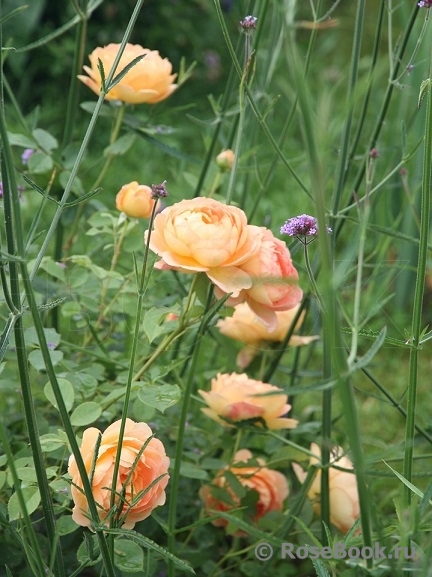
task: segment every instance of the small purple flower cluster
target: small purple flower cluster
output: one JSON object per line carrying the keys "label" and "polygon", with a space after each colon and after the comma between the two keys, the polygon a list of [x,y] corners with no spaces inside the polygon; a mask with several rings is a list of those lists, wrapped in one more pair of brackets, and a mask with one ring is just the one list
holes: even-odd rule
{"label": "small purple flower cluster", "polygon": [[422,0],[418,2],[418,6],[421,8],[428,8],[432,7],[432,0]]}
{"label": "small purple flower cluster", "polygon": [[286,234],[290,236],[316,236],[318,231],[317,222],[315,218],[308,215],[304,214],[299,216],[288,219],[285,223],[280,230],[281,234]]}
{"label": "small purple flower cluster", "polygon": [[250,15],[245,17],[243,21],[240,21],[240,25],[243,29],[244,31],[248,31],[256,28],[257,17],[255,17]]}
{"label": "small purple flower cluster", "polygon": [[[281,226],[280,233],[282,234],[286,234],[290,236],[317,236],[318,232],[318,224],[317,219],[307,214],[304,214],[299,216],[288,219],[282,227]],[[330,233],[332,232],[331,228],[327,227],[327,232]]]}
{"label": "small purple flower cluster", "polygon": [[166,188],[166,182],[168,181],[164,180],[161,184],[158,185],[154,184],[151,185],[152,193],[151,197],[154,201],[155,200],[168,197],[168,192]]}

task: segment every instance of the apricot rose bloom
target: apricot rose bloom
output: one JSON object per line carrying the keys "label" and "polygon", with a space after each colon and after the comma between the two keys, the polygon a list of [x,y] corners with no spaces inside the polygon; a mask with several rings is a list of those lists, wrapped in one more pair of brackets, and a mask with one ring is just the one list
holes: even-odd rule
{"label": "apricot rose bloom", "polygon": [[[167,473],[170,461],[160,440],[153,438],[146,444],[153,433],[147,424],[127,419],[124,437],[122,443],[119,473],[115,487],[113,487],[113,471],[119,442],[120,420],[110,425],[102,435],[97,456],[94,455],[100,433],[97,428],[88,428],[84,432],[80,449],[87,473],[91,476],[92,463],[94,463],[94,470],[92,478],[92,489],[100,520],[108,524],[107,515],[110,509],[110,503],[113,489],[119,495],[124,495],[122,509],[119,524],[126,529],[134,528],[135,523],[148,517],[155,508],[165,503],[165,490],[169,477]],[[92,523],[88,515],[88,502],[82,490],[83,485],[74,456],[70,455],[68,471],[72,478],[71,493],[75,504],[72,514],[73,519],[78,525],[90,527]],[[114,503],[120,503],[117,496]]]}
{"label": "apricot rose bloom", "polygon": [[[273,233],[268,229],[261,227],[261,243],[258,253],[241,264],[242,271],[252,279],[252,286],[242,290],[237,297],[233,294],[226,302],[229,307],[246,301],[252,310],[268,327],[271,332],[277,325],[276,311],[290,310],[300,303],[303,293],[298,284],[298,273],[292,262],[289,250],[284,242],[274,237]],[[216,290],[216,296],[221,297],[221,290]]]}
{"label": "apricot rose bloom", "polygon": [[[235,476],[244,488],[258,492],[258,499],[254,506],[252,520],[255,522],[271,511],[282,511],[284,501],[289,493],[287,481],[284,475],[277,471],[267,468],[264,460],[258,458],[249,466],[234,466],[238,463],[246,463],[254,457],[248,449],[242,449],[237,452],[234,458],[233,465],[218,472],[211,485],[202,486],[199,493],[207,512],[219,511],[226,512],[241,506],[241,501],[229,484],[225,476],[227,470]],[[217,498],[212,491],[212,487],[225,489],[227,493],[227,502],[223,501],[219,490]],[[215,526],[224,527],[228,524],[227,520],[220,518],[211,522]],[[237,535],[245,535],[240,530]]]}
{"label": "apricot rose bloom", "polygon": [[[330,466],[329,473],[330,522],[343,533],[347,533],[358,518],[360,514],[359,501],[356,478],[354,471],[352,473],[340,470]],[[318,469],[308,493],[308,497],[312,501],[313,507],[316,513],[320,513],[321,481],[321,470]],[[331,453],[331,464],[344,469],[353,470],[353,465],[351,461],[343,452],[342,447],[336,447]],[[310,457],[310,466],[319,466],[321,462],[321,453],[320,448],[316,443],[312,443],[310,449],[314,456]],[[304,482],[307,475],[305,471],[297,464],[293,462],[293,468],[300,482]]]}
{"label": "apricot rose bloom", "polygon": [[238,296],[241,290],[252,286],[251,276],[242,270],[242,264],[258,252],[261,242],[261,231],[259,227],[247,224],[246,214],[240,209],[206,197],[198,197],[190,200],[183,200],[165,209],[155,217],[153,230],[150,239],[150,249],[162,258],[154,266],[160,269],[172,269],[186,273],[205,272],[212,282],[224,292]]}
{"label": "apricot rose bloom", "polygon": [[226,426],[232,426],[226,419],[236,422],[252,419],[262,419],[268,429],[287,429],[296,428],[298,420],[282,417],[292,408],[287,402],[287,395],[276,386],[251,379],[245,374],[219,374],[211,381],[211,391],[198,391],[209,407],[200,410],[214,420]]}
{"label": "apricot rose bloom", "polygon": [[[237,357],[237,366],[242,369],[246,368],[261,349],[265,347],[267,342],[282,342],[291,327],[300,305],[286,311],[276,311],[277,322],[275,330],[269,330],[268,326],[264,325],[251,309],[247,303],[242,303],[235,306],[232,316],[219,319],[216,326],[222,334],[230,338],[243,342],[246,346],[242,348]],[[306,345],[318,338],[317,336],[301,336],[292,334],[287,345],[293,347]],[[302,324],[305,316],[303,312],[293,330],[299,329]]]}
{"label": "apricot rose bloom", "polygon": [[[144,54],[144,58],[132,67],[127,73],[108,93],[104,99],[109,100],[118,100],[126,103],[135,104],[147,103],[152,104],[162,101],[171,95],[178,86],[173,83],[177,75],[172,73],[172,65],[167,58],[162,58],[157,50],[150,50],[141,46],[127,43],[115,72],[115,76],[136,58]],[[106,79],[112,68],[114,61],[121,45],[112,43],[104,47],[97,47],[89,56],[91,67],[83,66],[87,75],[78,75],[79,79],[94,92],[99,96],[101,88],[101,78],[98,66],[98,58],[102,61]]]}
{"label": "apricot rose bloom", "polygon": [[134,181],[123,186],[116,196],[116,208],[131,218],[150,218],[154,206],[156,201],[152,199],[152,190],[149,186],[143,185],[139,185],[137,181]]}

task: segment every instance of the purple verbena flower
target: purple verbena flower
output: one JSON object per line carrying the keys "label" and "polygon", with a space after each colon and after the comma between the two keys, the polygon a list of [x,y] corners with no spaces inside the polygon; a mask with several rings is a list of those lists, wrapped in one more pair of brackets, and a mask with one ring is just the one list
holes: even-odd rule
{"label": "purple verbena flower", "polygon": [[[287,220],[280,230],[280,234],[286,234],[290,236],[317,236],[318,232],[318,223],[316,218],[306,214],[291,218]],[[333,231],[327,226],[327,232],[330,233]]]}
{"label": "purple verbena flower", "polygon": [[152,195],[151,196],[153,200],[156,200],[161,198],[165,198],[168,196],[168,192],[166,188],[166,182],[168,181],[164,180],[160,185],[152,184],[151,187],[152,191]]}
{"label": "purple verbena flower", "polygon": [[422,0],[418,2],[418,6],[421,8],[428,8],[432,7],[432,0]]}
{"label": "purple verbena flower", "polygon": [[29,148],[28,148],[26,149],[25,149],[21,156],[21,160],[23,165],[27,165],[29,158],[33,155],[35,151],[33,149]]}
{"label": "purple verbena flower", "polygon": [[240,21],[240,25],[243,30],[247,32],[251,30],[256,28],[256,26],[257,18],[253,16],[250,15],[245,17],[243,21]]}

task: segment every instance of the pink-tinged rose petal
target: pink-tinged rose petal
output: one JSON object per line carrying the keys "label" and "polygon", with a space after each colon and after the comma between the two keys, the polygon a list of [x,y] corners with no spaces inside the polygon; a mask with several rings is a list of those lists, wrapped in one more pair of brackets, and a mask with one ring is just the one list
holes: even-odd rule
{"label": "pink-tinged rose petal", "polygon": [[264,421],[267,428],[274,429],[294,428],[299,423],[295,420],[283,416],[292,408],[287,402],[287,397],[282,390],[275,386],[248,378],[246,374],[218,374],[216,378],[212,379],[210,391],[198,390],[199,393],[208,406],[202,409],[203,413],[225,426],[230,426],[224,418],[236,421],[246,420],[260,417]]}

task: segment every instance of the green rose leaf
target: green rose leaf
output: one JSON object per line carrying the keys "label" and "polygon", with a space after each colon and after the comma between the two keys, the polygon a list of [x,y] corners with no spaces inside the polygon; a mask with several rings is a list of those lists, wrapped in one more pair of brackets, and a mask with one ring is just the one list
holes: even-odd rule
{"label": "green rose leaf", "polygon": [[71,515],[62,515],[57,521],[56,525],[60,536],[66,535],[75,531],[80,527],[73,520]]}
{"label": "green rose leaf", "polygon": [[[34,486],[30,486],[32,487],[27,487],[21,490],[26,506],[27,513],[30,515],[36,510],[40,502],[40,495],[38,487]],[[11,497],[8,504],[8,512],[10,521],[15,521],[23,517],[21,509],[18,498],[18,494],[15,492]]]}
{"label": "green rose leaf", "polygon": [[102,408],[97,402],[89,401],[91,402],[86,402],[76,407],[71,416],[71,424],[74,426],[85,426],[90,424],[97,420],[100,416],[102,412]]}
{"label": "green rose leaf", "polygon": [[181,391],[179,386],[166,384],[158,385],[153,385],[147,384],[138,392],[138,397],[141,402],[147,405],[155,408],[161,412],[164,413],[166,409],[176,404],[181,399]]}
{"label": "green rose leaf", "polygon": [[[58,382],[65,405],[68,412],[71,410],[74,402],[74,391],[73,387],[69,381],[62,378],[58,378]],[[51,383],[47,383],[44,388],[44,393],[46,397],[57,410],[58,408],[57,402],[52,388]]]}
{"label": "green rose leaf", "polygon": [[114,562],[117,568],[126,572],[133,573],[143,571],[144,555],[143,551],[138,544],[128,540],[122,539],[116,541],[114,547]]}

